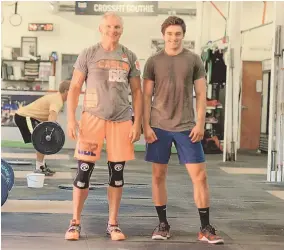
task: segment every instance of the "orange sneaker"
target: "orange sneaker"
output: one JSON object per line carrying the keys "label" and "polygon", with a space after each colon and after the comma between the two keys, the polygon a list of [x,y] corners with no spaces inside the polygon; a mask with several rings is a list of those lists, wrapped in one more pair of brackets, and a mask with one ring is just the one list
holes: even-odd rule
{"label": "orange sneaker", "polygon": [[224,244],[224,240],[219,236],[216,235],[216,230],[210,225],[209,225],[199,231],[198,240],[201,241],[207,242],[213,244]]}
{"label": "orange sneaker", "polygon": [[107,234],[112,240],[117,241],[121,241],[126,239],[126,237],[122,232],[122,230],[117,226],[119,225],[111,225],[109,224],[108,223],[106,232]]}
{"label": "orange sneaker", "polygon": [[67,231],[66,230],[65,239],[68,240],[79,240],[80,236],[81,228],[80,224],[74,219],[72,221],[71,219],[70,225]]}

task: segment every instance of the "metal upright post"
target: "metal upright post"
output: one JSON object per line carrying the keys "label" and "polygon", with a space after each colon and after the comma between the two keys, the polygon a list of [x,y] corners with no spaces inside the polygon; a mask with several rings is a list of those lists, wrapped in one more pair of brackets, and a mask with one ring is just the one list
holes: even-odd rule
{"label": "metal upright post", "polygon": [[228,58],[226,86],[225,114],[225,123],[224,140],[223,161],[236,161],[237,157],[238,136],[239,124],[238,120],[240,104],[239,99],[239,95],[241,88],[241,29],[240,25],[242,6],[242,2],[230,2],[229,11],[228,23],[227,28],[227,33],[229,38],[229,42],[228,49],[226,55]]}
{"label": "metal upright post", "polygon": [[283,181],[283,138],[284,140],[283,131],[283,121],[284,109],[283,111],[284,93],[283,66],[284,33],[284,15],[283,17],[284,2],[274,2],[274,18],[273,22],[272,35],[273,37],[271,61],[271,87],[270,96],[269,127],[268,150],[267,175],[267,182],[279,182]]}
{"label": "metal upright post", "polygon": [[197,29],[195,43],[195,54],[196,52],[199,56],[201,52],[201,48],[203,33],[203,19],[204,21],[203,12],[204,4],[201,0],[200,2],[196,2],[196,20],[197,26],[196,24]]}

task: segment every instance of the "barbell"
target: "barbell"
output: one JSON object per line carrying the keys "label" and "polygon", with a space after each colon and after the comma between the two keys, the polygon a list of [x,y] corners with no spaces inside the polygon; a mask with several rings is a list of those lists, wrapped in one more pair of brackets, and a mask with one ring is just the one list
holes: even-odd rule
{"label": "barbell", "polygon": [[65,135],[63,130],[59,124],[55,122],[46,121],[38,124],[34,129],[31,136],[32,142],[33,145],[36,150],[37,151],[45,155],[49,155],[58,153],[62,148],[64,146],[65,140]]}
{"label": "barbell", "polygon": [[[45,155],[55,154],[61,150],[65,142],[65,135],[63,130],[58,123],[54,122],[46,121],[48,122],[42,122],[37,125],[34,129],[31,137],[34,148],[39,152]],[[7,200],[9,195],[9,191],[13,188],[15,178],[13,169],[5,160],[1,159],[1,206],[3,206]]]}

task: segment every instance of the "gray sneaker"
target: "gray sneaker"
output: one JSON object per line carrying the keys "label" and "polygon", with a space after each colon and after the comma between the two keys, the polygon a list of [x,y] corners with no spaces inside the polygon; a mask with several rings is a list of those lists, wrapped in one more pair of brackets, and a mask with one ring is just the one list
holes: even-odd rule
{"label": "gray sneaker", "polygon": [[163,222],[159,224],[154,230],[152,234],[152,239],[155,240],[166,240],[170,238],[170,225]]}

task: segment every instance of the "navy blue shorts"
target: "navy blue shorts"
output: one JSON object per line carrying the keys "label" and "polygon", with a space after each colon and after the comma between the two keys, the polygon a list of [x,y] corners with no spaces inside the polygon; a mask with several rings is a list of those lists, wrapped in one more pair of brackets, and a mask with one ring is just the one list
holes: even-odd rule
{"label": "navy blue shorts", "polygon": [[171,154],[171,149],[173,142],[177,150],[178,155],[180,164],[195,163],[201,163],[205,162],[205,158],[203,148],[201,142],[193,143],[189,137],[190,131],[176,132],[172,132],[156,128],[152,128],[157,136],[157,140],[153,143],[146,143],[146,153],[145,160],[149,162],[164,164],[168,164]]}

